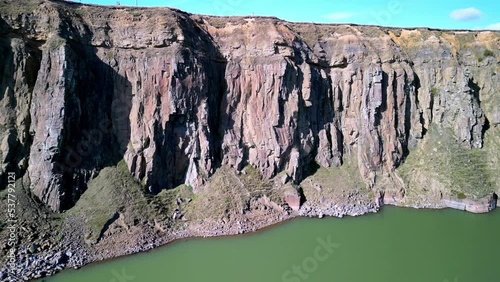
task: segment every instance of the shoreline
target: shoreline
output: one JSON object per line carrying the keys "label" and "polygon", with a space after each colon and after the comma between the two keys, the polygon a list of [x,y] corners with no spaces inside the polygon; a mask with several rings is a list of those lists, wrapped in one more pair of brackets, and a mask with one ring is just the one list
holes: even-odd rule
{"label": "shoreline", "polygon": [[[410,206],[398,201],[391,203],[383,203],[374,210],[364,205],[364,213],[349,214],[348,212],[342,216],[334,216],[326,214],[319,214],[315,213],[301,214],[300,210],[291,213],[287,216],[279,218],[268,224],[261,221],[253,222],[239,233],[234,229],[228,229],[220,233],[216,225],[212,230],[205,230],[206,235],[197,235],[190,232],[189,225],[174,231],[171,236],[154,236],[150,239],[154,241],[148,244],[133,244],[130,248],[114,253],[104,253],[92,255],[86,252],[76,256],[84,256],[80,263],[72,264],[75,260],[70,257],[66,263],[53,265],[52,269],[45,270],[46,275],[41,276],[33,272],[27,272],[32,276],[22,276],[29,279],[24,281],[34,281],[38,279],[46,278],[67,270],[77,270],[83,267],[89,267],[108,262],[112,260],[124,258],[127,256],[136,255],[149,252],[159,248],[168,247],[174,244],[182,243],[183,241],[195,239],[222,239],[225,237],[249,236],[259,232],[264,232],[279,225],[298,218],[316,218],[321,219],[325,217],[342,218],[345,216],[351,217],[355,217],[382,212],[383,206],[389,206],[397,208],[401,208],[431,210],[442,210],[449,209],[479,214],[492,212],[499,205],[498,201],[496,207],[486,212],[473,212],[462,209],[444,206],[425,207],[419,206]],[[59,246],[52,251],[59,253],[64,252],[72,252],[71,248],[64,249]],[[4,281],[16,281],[3,276]],[[20,262],[18,266],[25,267],[25,263]],[[44,271],[37,270],[39,273]]]}
{"label": "shoreline", "polygon": [[[318,216],[295,215],[278,222],[259,228],[254,231],[250,231],[236,234],[231,234],[207,236],[190,236],[177,238],[147,250],[120,256],[106,258],[102,260],[97,260],[77,268],[73,268],[74,271],[85,267],[108,262],[117,259],[125,258],[126,257],[150,252],[160,248],[168,247],[172,245],[181,243],[185,241],[193,240],[214,239],[221,239],[229,237],[242,237],[251,236],[257,233],[265,232],[269,230],[293,220],[304,219],[317,219],[319,220],[329,218],[337,219],[341,220],[345,217],[357,218],[358,217],[381,213],[383,210],[383,206],[377,212],[369,212],[359,215],[348,215],[343,217],[329,216],[320,217]],[[402,206],[387,204],[385,206],[397,209],[425,210],[430,211],[442,211],[447,210],[462,211],[468,213],[481,215],[482,214],[488,214],[496,211],[495,209],[482,213],[477,213],[450,207],[434,208]],[[71,268],[67,268],[63,270],[71,270]]]}
{"label": "shoreline", "polygon": [[[369,25],[304,23],[284,21],[275,17],[245,16],[222,17],[193,14],[174,9],[92,5],[59,0],[0,1],[0,29],[4,35],[0,46],[7,54],[0,59],[6,65],[1,85],[7,90],[0,110],[5,121],[0,128],[0,154],[3,160],[0,184],[8,180],[3,170],[14,176],[18,226],[12,233],[7,225],[11,212],[0,215],[0,232],[5,239],[0,246],[0,281],[26,281],[51,276],[63,270],[117,259],[193,238],[210,238],[263,232],[296,217],[353,217],[380,212],[385,205],[418,209],[453,209],[482,214],[500,207],[500,112],[497,98],[500,81],[491,75],[497,73],[499,32],[385,27]],[[2,185],[0,207],[9,212],[12,197]]]}

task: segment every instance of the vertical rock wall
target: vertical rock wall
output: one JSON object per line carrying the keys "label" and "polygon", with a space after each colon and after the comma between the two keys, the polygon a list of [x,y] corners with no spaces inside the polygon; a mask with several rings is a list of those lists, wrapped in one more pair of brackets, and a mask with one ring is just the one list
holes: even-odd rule
{"label": "vertical rock wall", "polygon": [[[229,165],[240,171],[246,165],[256,166],[263,178],[271,178],[284,171],[298,184],[305,176],[312,161],[324,167],[341,167],[346,157],[357,159],[360,174],[369,187],[376,187],[379,175],[392,174],[424,136],[431,124],[450,129],[465,148],[482,148],[485,129],[500,124],[498,101],[498,32],[408,30],[340,25],[291,24],[274,18],[223,18],[198,16],[164,8],[153,9],[115,8],[40,1],[40,5],[28,7],[29,11],[2,10],[0,23],[1,105],[1,180],[7,171],[16,170],[19,174],[28,173],[34,194],[54,210],[63,210],[73,205],[86,188],[86,183],[106,166],[116,165],[123,159],[131,174],[152,194],[186,183],[199,190],[220,165]],[[495,53],[478,61],[477,55],[487,48]]]}

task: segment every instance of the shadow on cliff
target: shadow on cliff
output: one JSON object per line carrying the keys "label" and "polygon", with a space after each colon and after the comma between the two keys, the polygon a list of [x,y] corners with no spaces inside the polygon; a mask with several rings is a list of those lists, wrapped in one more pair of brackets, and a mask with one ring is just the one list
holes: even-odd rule
{"label": "shadow on cliff", "polygon": [[[116,71],[119,65],[115,60],[112,50],[107,46],[91,47],[93,34],[83,20],[73,19],[69,21],[64,21],[59,36],[66,39],[70,55],[66,58],[67,74],[73,80],[72,93],[65,98],[65,121],[61,152],[54,161],[63,167],[62,210],[71,208],[85,191],[89,180],[95,177],[101,169],[118,165],[123,160],[132,139],[130,114],[132,106],[133,88],[129,79]],[[162,189],[174,188],[186,182],[189,166],[193,162],[197,166],[203,161],[199,155],[188,155],[187,151],[189,140],[194,139],[192,133],[193,123],[197,129],[200,121],[198,110],[202,102],[206,100],[208,105],[207,116],[209,156],[209,173],[213,173],[221,164],[220,109],[221,99],[227,88],[224,82],[226,62],[209,34],[202,29],[187,16],[181,15],[178,20],[184,35],[181,51],[182,58],[178,64],[171,81],[173,94],[179,101],[173,101],[176,108],[164,125],[157,121],[154,127],[155,135],[150,142],[155,142],[157,150],[150,160],[142,160],[153,163],[152,169],[147,172],[147,182],[143,183],[149,192],[156,194]],[[142,181],[146,169],[144,164],[139,174],[134,176]],[[199,79],[202,83],[193,85],[193,77]],[[184,111],[177,106],[188,105]],[[136,81],[141,84],[145,81]]]}
{"label": "shadow on cliff", "polygon": [[87,188],[87,182],[98,174],[102,168],[117,165],[123,158],[131,133],[129,116],[132,103],[132,84],[96,55],[96,49],[76,44],[70,44],[75,54],[78,54],[76,68],[76,98],[66,102],[73,112],[65,127],[67,131],[65,135],[67,141],[63,149],[65,154],[64,163],[69,170],[65,175],[65,183],[66,197],[63,202],[63,209],[69,208],[76,203],[80,196]]}
{"label": "shadow on cliff", "polygon": [[[314,174],[319,170],[321,166],[318,162],[327,163],[334,166],[341,166],[343,162],[344,148],[344,137],[339,125],[341,124],[344,107],[342,102],[344,94],[340,88],[333,89],[332,77],[328,76],[324,77],[321,73],[325,70],[321,67],[311,65],[310,76],[310,82],[311,86],[310,93],[308,100],[312,102],[307,106],[307,102],[303,97],[300,99],[299,122],[295,143],[298,144],[302,143],[301,137],[312,133],[314,140],[314,145],[310,153],[302,154],[302,160],[300,181]],[[298,67],[298,85],[302,90],[304,81],[304,75]],[[295,62],[298,66],[304,62],[300,58],[300,54],[295,54]],[[327,149],[320,147],[320,138],[325,138],[324,142],[329,144]]]}
{"label": "shadow on cliff", "polygon": [[[61,116],[63,123],[58,148],[48,148],[57,151],[50,160],[51,166],[41,173],[62,176],[59,193],[61,202],[60,209],[64,210],[72,207],[87,188],[88,181],[97,175],[102,168],[117,165],[123,158],[131,132],[129,116],[132,102],[132,88],[130,82],[109,65],[97,56],[97,49],[89,44],[93,35],[89,28],[83,25],[77,26],[71,21],[62,21],[58,36],[65,39],[61,45],[51,45],[42,39],[21,38],[20,30],[15,30],[0,17],[0,101],[5,101],[0,109],[1,119],[7,123],[0,125],[0,138],[4,139],[4,134],[8,135],[9,147],[2,153],[6,171],[15,172],[18,179],[26,173],[27,164],[21,164],[20,160],[26,160],[29,156],[32,145],[33,134],[30,130],[32,109],[31,102],[36,84],[43,84],[42,88],[57,81],[40,81],[40,72],[42,67],[50,69],[50,66],[42,66],[42,56],[48,56],[62,47],[60,62],[64,71],[60,74],[64,79],[64,85],[55,86],[64,88],[64,97],[51,97],[52,103],[46,106],[48,111],[53,104],[62,103],[64,112]],[[6,187],[6,174],[0,173],[0,190]],[[24,82],[29,87],[25,90],[18,85]],[[26,108],[26,117],[14,116],[23,113]],[[22,118],[22,123],[16,125],[16,121]],[[48,95],[42,89],[40,95]]]}
{"label": "shadow on cliff", "polygon": [[[471,90],[474,100],[476,100],[479,106],[480,109],[481,107],[480,93],[481,89],[480,87],[473,79],[469,79],[468,84],[468,86]],[[484,117],[484,124],[482,128],[481,135],[481,140],[485,141],[484,140],[484,138],[486,131],[490,129],[490,124],[489,120],[486,115],[486,114],[483,113]]]}
{"label": "shadow on cliff", "polygon": [[[0,18],[0,113],[0,142],[2,142],[0,156],[3,168],[0,171],[0,190],[7,188],[7,173],[14,172],[17,180],[25,174],[27,167],[27,160],[32,140],[29,129],[31,123],[29,109],[29,104],[31,100],[31,96],[36,80],[37,74],[40,68],[41,52],[39,48],[40,44],[36,40],[25,38],[22,40],[14,40],[18,36],[12,33],[12,28],[6,23],[4,19]],[[27,86],[26,90],[23,89]]]}
{"label": "shadow on cliff", "polygon": [[102,168],[118,165],[126,151],[131,132],[129,115],[131,110],[133,93],[131,83],[110,66],[110,62],[106,62],[97,55],[97,48],[87,44],[92,36],[91,32],[86,26],[83,33],[71,25],[61,30],[65,30],[60,37],[76,39],[66,39],[68,50],[67,67],[66,71],[73,80],[73,84],[70,90],[75,92],[65,96],[65,109],[66,113],[61,150],[58,160],[63,169],[63,187],[64,191],[61,206],[62,210],[71,208],[87,188],[88,181],[96,176]]}
{"label": "shadow on cliff", "polygon": [[[192,180],[189,169],[191,165],[195,166],[197,173],[208,177],[221,166],[221,145],[222,135],[220,123],[221,119],[221,102],[227,90],[225,80],[226,60],[216,45],[213,38],[186,14],[180,13],[177,20],[184,37],[175,71],[171,78],[171,94],[177,100],[169,102],[175,106],[175,112],[170,114],[168,121],[163,125],[158,122],[154,125],[155,135],[152,141],[156,143],[157,152],[153,156],[153,165],[151,170],[147,172],[147,181],[145,185],[148,192],[155,194],[164,189],[171,189]],[[198,131],[196,135],[204,135],[207,139],[208,143],[201,143],[192,131],[194,127]],[[203,102],[207,104],[206,121],[201,117],[205,114],[198,111]],[[188,152],[194,143],[198,148],[196,153]],[[201,156],[200,149],[208,152],[208,156]],[[199,173],[202,168],[210,170]],[[201,146],[208,146],[208,148],[201,148]]]}

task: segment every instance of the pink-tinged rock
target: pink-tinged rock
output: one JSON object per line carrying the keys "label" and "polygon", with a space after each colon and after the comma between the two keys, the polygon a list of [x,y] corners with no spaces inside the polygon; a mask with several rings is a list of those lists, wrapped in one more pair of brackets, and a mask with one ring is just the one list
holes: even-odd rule
{"label": "pink-tinged rock", "polygon": [[492,196],[480,199],[443,199],[442,202],[448,207],[455,209],[463,210],[474,213],[486,213],[492,210],[496,207],[497,203],[494,199],[494,193]]}
{"label": "pink-tinged rock", "polygon": [[300,196],[296,195],[294,195],[288,194],[290,195],[285,195],[284,199],[287,204],[295,211],[298,211],[300,208]]}
{"label": "pink-tinged rock", "polygon": [[[85,189],[88,179],[105,166],[113,166],[123,159],[132,175],[153,193],[182,184],[191,185],[197,192],[219,166],[228,165],[239,171],[248,164],[257,168],[261,176],[267,179],[285,171],[294,183],[302,181],[308,166],[314,161],[324,167],[341,166],[345,157],[356,158],[360,174],[368,186],[375,187],[382,173],[393,173],[431,125],[451,129],[465,148],[481,148],[487,120],[493,128],[498,124],[498,92],[500,80],[493,76],[498,55],[479,63],[472,54],[498,43],[498,32],[463,31],[471,34],[470,50],[455,46],[455,32],[415,29],[387,29],[375,27],[289,23],[273,18],[236,17],[224,19],[193,15],[170,9],[142,9],[140,18],[126,9],[110,9],[86,6],[78,10],[64,3],[45,2],[21,18],[3,14],[10,9],[2,9],[2,49],[7,56],[0,56],[1,63],[14,69],[5,69],[1,85],[0,121],[10,124],[8,130],[0,128],[2,171],[13,167],[21,173],[26,169],[33,184],[34,194],[55,211],[71,206]],[[83,131],[100,131],[100,137],[93,140],[90,153],[75,155],[71,153],[86,140]],[[78,159],[61,171],[60,165],[72,157]],[[30,40],[30,46],[19,41],[20,35]],[[297,209],[297,197],[289,199]]]}

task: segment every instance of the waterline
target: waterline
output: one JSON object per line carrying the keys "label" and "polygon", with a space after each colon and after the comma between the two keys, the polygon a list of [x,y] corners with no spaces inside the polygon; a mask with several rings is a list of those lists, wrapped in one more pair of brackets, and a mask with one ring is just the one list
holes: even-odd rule
{"label": "waterline", "polygon": [[[114,274],[134,279],[129,281],[172,281],[187,282],[208,281],[268,282],[284,281],[283,276],[289,270],[288,281],[333,282],[337,281],[406,282],[445,282],[480,282],[497,281],[498,274],[494,270],[499,269],[495,249],[500,237],[500,211],[487,214],[474,214],[453,210],[419,210],[390,207],[385,207],[380,213],[353,218],[347,217],[342,219],[330,218],[319,219],[297,218],[250,235],[199,239],[187,239],[148,252],[91,265],[78,270],[69,270],[45,280],[49,282],[68,281],[119,281]],[[315,251],[320,244],[318,239],[338,245],[326,260],[313,263]],[[301,267],[301,274],[308,274],[306,280],[294,273],[293,265]],[[324,258],[325,253],[319,251],[319,255]]]}

